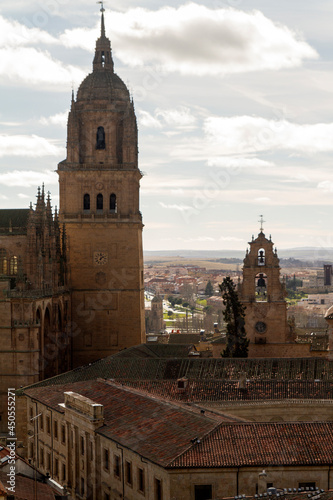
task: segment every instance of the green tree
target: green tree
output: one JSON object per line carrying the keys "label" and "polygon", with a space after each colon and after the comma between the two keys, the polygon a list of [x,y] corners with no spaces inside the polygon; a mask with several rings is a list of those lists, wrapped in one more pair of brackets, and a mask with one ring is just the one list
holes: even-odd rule
{"label": "green tree", "polygon": [[173,311],[172,310],[168,310],[167,313],[169,318],[172,318],[173,316]]}
{"label": "green tree", "polygon": [[235,284],[230,277],[226,277],[219,287],[222,294],[223,304],[225,305],[225,309],[223,315],[226,326],[227,334],[226,332],[227,342],[226,347],[222,354],[222,357],[229,357],[242,358],[248,356],[248,349],[249,341],[246,337],[245,324],[245,308],[240,301],[237,293]]}
{"label": "green tree", "polygon": [[212,296],[214,293],[214,289],[212,284],[210,280],[207,283],[205,290],[205,295],[210,296]]}
{"label": "green tree", "polygon": [[174,296],[170,295],[167,300],[168,300],[172,307],[174,307],[176,298]]}

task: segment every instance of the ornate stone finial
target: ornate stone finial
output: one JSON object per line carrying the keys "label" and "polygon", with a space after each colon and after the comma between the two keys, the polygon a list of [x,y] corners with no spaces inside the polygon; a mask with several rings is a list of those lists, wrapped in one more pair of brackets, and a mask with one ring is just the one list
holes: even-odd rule
{"label": "ornate stone finial", "polygon": [[254,235],[252,235],[252,241],[254,241]]}
{"label": "ornate stone finial", "polygon": [[264,221],[263,216],[264,215],[260,215],[260,220],[257,222],[260,222],[260,232],[263,232],[263,223],[267,221]]}

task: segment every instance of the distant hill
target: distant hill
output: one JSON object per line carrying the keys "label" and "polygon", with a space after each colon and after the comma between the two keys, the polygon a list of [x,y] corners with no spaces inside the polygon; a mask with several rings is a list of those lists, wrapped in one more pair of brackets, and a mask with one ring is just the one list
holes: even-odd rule
{"label": "distant hill", "polygon": [[[240,250],[177,250],[155,251],[144,251],[144,255],[145,261],[167,258],[188,259],[203,259],[208,260],[217,259],[221,262],[225,262],[226,258],[232,262],[242,262],[245,256],[245,248],[244,251]],[[301,247],[299,248],[295,248],[278,250],[278,255],[281,260],[281,264],[288,266],[294,266],[307,265],[309,264],[321,266],[325,263],[333,263],[333,248],[307,247]]]}

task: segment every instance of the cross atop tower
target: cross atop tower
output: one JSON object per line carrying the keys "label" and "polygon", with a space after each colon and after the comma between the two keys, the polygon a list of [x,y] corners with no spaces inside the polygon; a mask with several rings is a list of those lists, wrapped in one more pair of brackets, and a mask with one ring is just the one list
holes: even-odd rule
{"label": "cross atop tower", "polygon": [[101,5],[101,7],[100,11],[103,13],[105,12],[104,5],[104,1],[99,1],[96,3]]}
{"label": "cross atop tower", "polygon": [[260,215],[260,220],[257,222],[260,222],[261,226],[260,227],[260,231],[263,232],[263,223],[267,221],[264,221],[263,216],[264,215]]}

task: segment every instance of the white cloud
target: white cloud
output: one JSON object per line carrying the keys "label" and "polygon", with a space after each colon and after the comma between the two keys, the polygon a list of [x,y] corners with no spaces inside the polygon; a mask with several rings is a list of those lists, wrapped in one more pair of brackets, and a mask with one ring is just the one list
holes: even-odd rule
{"label": "white cloud", "polygon": [[30,28],[16,21],[9,20],[0,15],[0,47],[14,47],[30,45],[36,45],[40,43],[56,45],[60,43],[58,40],[45,31],[34,27]]}
{"label": "white cloud", "polygon": [[324,180],[326,181],[322,181],[318,184],[317,188],[324,191],[325,192],[333,192],[333,182],[328,180]]}
{"label": "white cloud", "polygon": [[220,237],[219,241],[238,241],[236,242],[245,241],[242,238],[232,237]]}
{"label": "white cloud", "polygon": [[46,51],[29,47],[19,47],[15,48],[0,48],[0,83],[3,84],[35,86],[40,85],[46,86],[55,90],[63,91],[65,89],[69,89],[73,81],[77,83],[81,82],[86,74],[80,69],[70,65],[66,65],[55,59]]}
{"label": "white cloud", "polygon": [[220,156],[222,157],[210,158],[207,162],[208,167],[222,167],[235,169],[236,168],[262,168],[275,166],[273,162],[268,161],[253,157],[254,158],[234,157],[226,157]]}
{"label": "white cloud", "polygon": [[63,149],[58,147],[52,142],[42,137],[34,135],[29,136],[23,135],[0,135],[0,157],[7,156],[20,156],[33,157],[56,156],[60,155],[63,151]]}
{"label": "white cloud", "polygon": [[190,206],[181,204],[180,205],[176,204],[169,204],[169,205],[162,202],[160,202],[160,205],[164,208],[169,210],[172,209],[182,212],[184,212],[190,210],[194,210],[194,208]]}
{"label": "white cloud", "polygon": [[[245,12],[231,8],[212,9],[195,3],[188,3],[177,8],[163,7],[156,11],[140,8],[131,9],[124,13],[114,12],[107,16],[107,25],[112,33],[117,57],[129,66],[155,64],[165,71],[197,75],[234,73],[267,69],[276,70],[282,68],[287,68],[301,65],[303,60],[317,58],[317,53],[297,34],[285,26],[274,23],[259,11]],[[84,30],[73,32],[66,31],[60,40],[68,46],[80,45],[88,48],[87,34]]]}
{"label": "white cloud", "polygon": [[193,116],[190,109],[184,106],[179,106],[179,108],[166,110],[160,109],[156,109],[155,114],[157,118],[161,118],[167,126],[185,129],[193,128],[195,124],[196,120],[195,116]]}
{"label": "white cloud", "polygon": [[[51,171],[45,171],[41,172],[35,171],[20,171],[16,170],[10,172],[4,173],[0,173],[0,184],[2,184],[11,187],[29,187],[39,185],[43,183],[48,184],[58,184],[58,177],[56,173]],[[24,194],[19,197],[23,198]]]}
{"label": "white cloud", "polygon": [[47,125],[45,126],[52,125],[58,125],[62,127],[62,128],[66,128],[67,124],[69,110],[65,112],[61,113],[48,117],[41,117],[39,121],[42,125]]}
{"label": "white cloud", "polygon": [[158,129],[162,128],[162,125],[158,119],[157,119],[152,115],[148,112],[143,110],[139,110],[138,113],[138,119],[140,126],[146,127],[149,128],[154,128]]}
{"label": "white cloud", "polygon": [[[184,106],[180,106],[175,109],[163,109],[157,108],[153,115],[146,111],[139,111],[139,122],[141,126],[160,129],[164,127],[172,127],[172,134],[176,134],[175,130],[186,130],[186,131],[194,129],[197,120],[188,107]],[[166,134],[170,135],[170,131]]]}
{"label": "white cloud", "polygon": [[10,48],[0,48],[0,83],[3,84],[35,86],[42,85],[52,89],[61,91],[70,88],[72,82],[81,82],[86,73],[76,67],[69,65],[65,65],[51,56],[49,52],[31,47],[22,47]]}
{"label": "white cloud", "polygon": [[236,116],[234,117],[211,117],[206,119],[204,127],[207,139],[221,152],[225,154],[245,154],[263,151],[282,150],[294,150],[300,153],[313,153],[321,151],[333,151],[333,123],[301,124],[292,123],[285,120],[269,120],[261,117],[243,116]]}
{"label": "white cloud", "polygon": [[22,199],[29,199],[32,198],[28,195],[22,193],[18,193],[18,194],[17,196]]}
{"label": "white cloud", "polygon": [[258,197],[254,199],[254,202],[261,203],[263,203],[271,201],[269,197]]}

